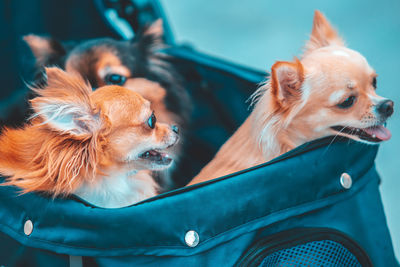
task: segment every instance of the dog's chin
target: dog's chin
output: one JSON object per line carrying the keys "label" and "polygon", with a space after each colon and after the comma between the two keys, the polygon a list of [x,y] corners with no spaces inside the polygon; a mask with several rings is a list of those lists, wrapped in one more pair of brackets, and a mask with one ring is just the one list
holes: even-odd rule
{"label": "dog's chin", "polygon": [[337,135],[344,136],[359,142],[370,144],[379,144],[380,142],[389,140],[391,138],[391,134],[389,130],[383,125],[376,125],[364,128],[358,128],[347,126],[342,126],[339,125],[330,127],[335,133]]}

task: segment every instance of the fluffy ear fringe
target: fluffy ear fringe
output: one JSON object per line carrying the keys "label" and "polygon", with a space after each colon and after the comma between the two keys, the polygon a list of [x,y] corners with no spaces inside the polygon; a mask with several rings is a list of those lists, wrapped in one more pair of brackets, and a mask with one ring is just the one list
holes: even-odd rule
{"label": "fluffy ear fringe", "polygon": [[80,76],[69,74],[57,68],[46,68],[47,82],[47,86],[42,89],[33,89],[39,96],[30,101],[35,112],[34,117],[39,117],[43,120],[43,124],[47,124],[53,129],[64,133],[68,133],[73,135],[92,134],[100,128],[101,124],[100,119],[91,103],[89,96],[91,92],[91,88]]}

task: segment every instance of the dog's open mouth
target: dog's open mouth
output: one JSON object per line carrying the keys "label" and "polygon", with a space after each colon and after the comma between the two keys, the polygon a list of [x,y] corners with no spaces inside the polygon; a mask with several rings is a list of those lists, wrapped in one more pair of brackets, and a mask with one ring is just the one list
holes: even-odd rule
{"label": "dog's open mouth", "polygon": [[173,160],[167,153],[155,150],[148,150],[140,155],[139,158],[154,162],[155,163],[161,165],[169,165],[172,161]]}
{"label": "dog's open mouth", "polygon": [[365,128],[359,128],[340,126],[334,126],[330,128],[338,132],[358,137],[359,138],[366,141],[375,143],[388,140],[391,138],[391,134],[389,130],[383,125],[378,125],[374,126]]}

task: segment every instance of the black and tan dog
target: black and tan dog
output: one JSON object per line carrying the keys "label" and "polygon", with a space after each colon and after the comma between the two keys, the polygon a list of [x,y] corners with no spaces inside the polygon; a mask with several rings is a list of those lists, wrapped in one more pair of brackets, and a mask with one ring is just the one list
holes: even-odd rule
{"label": "black and tan dog", "polygon": [[[190,98],[186,90],[182,87],[180,76],[169,61],[169,57],[159,50],[164,48],[162,22],[158,20],[138,34],[130,41],[121,41],[108,38],[94,39],[76,43],[62,43],[52,38],[29,35],[23,37],[31,49],[36,60],[36,68],[35,83],[46,83],[46,78],[43,71],[45,66],[57,66],[71,73],[78,73],[91,84],[94,90],[99,87],[109,84],[119,85],[139,93],[145,98],[151,102],[151,106],[157,119],[161,122],[178,125],[180,129],[187,129],[190,115]],[[184,130],[180,134],[182,138],[179,145],[175,146],[170,152],[171,157],[178,163],[184,140]],[[170,182],[170,171],[161,175],[160,182],[165,189],[172,186]]]}

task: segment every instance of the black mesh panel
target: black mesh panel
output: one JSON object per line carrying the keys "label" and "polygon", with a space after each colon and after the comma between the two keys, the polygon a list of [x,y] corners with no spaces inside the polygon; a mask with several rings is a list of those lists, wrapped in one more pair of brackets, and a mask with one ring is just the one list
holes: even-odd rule
{"label": "black mesh panel", "polygon": [[280,250],[273,253],[264,258],[260,266],[265,267],[274,266],[285,267],[304,266],[308,266],[312,267],[317,266],[342,266],[357,267],[361,265],[352,253],[339,243],[329,240],[323,240],[321,241],[315,241]]}

